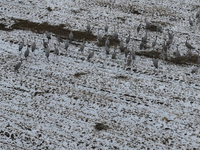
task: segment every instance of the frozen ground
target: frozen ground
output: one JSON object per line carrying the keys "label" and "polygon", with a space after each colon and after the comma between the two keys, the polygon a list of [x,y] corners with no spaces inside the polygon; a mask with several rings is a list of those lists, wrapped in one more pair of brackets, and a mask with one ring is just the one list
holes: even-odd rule
{"label": "frozen ground", "polygon": [[[0,0],[0,21],[9,31],[1,30],[0,39],[0,96],[1,100],[0,111],[0,145],[1,149],[70,149],[149,149],[197,149],[200,145],[200,74],[190,74],[191,70],[198,64],[188,63],[179,65],[159,59],[159,68],[155,69],[152,63],[152,59],[144,56],[137,56],[133,65],[125,70],[124,65],[125,56],[118,52],[116,61],[111,59],[111,55],[106,56],[103,47],[98,47],[95,41],[86,41],[86,46],[83,54],[78,51],[81,43],[76,36],[65,56],[64,43],[57,46],[60,51],[61,55],[57,57],[50,53],[50,61],[48,62],[42,49],[43,47],[42,40],[46,35],[26,30],[13,30],[12,26],[17,18],[33,22],[40,23],[46,22],[51,25],[57,25],[64,24],[66,29],[71,29],[75,31],[85,31],[88,20],[92,27],[92,34],[97,35],[98,28],[103,35],[106,21],[109,26],[109,35],[114,31],[114,25],[119,33],[120,38],[124,39],[131,30],[131,41],[127,48],[134,46],[135,51],[139,53],[139,41],[144,34],[145,18],[149,21],[162,24],[164,33],[148,32],[148,44],[149,46],[158,34],[156,50],[161,52],[163,40],[167,38],[167,28],[175,32],[174,41],[169,51],[169,55],[173,59],[177,44],[182,55],[186,54],[185,40],[189,35],[189,41],[198,51],[199,41],[199,30],[197,26],[189,27],[188,16],[194,17],[200,6],[198,1],[180,1],[172,0],[163,4],[162,0],[144,1],[130,1],[118,0],[114,1],[102,0],[91,1],[51,0],[26,1],[14,0]],[[14,71],[14,65],[20,60],[18,48],[23,37],[29,46],[36,36],[37,50],[29,55],[28,60],[24,60],[17,75]],[[91,50],[95,48],[95,53],[90,62],[85,60]],[[54,33],[50,42],[50,50],[54,49],[53,45],[57,43]],[[95,128],[97,123],[105,124],[105,129],[100,131]],[[136,35],[136,28],[141,22],[142,26],[140,34]],[[111,46],[111,53],[117,45]],[[145,50],[151,51],[152,47]],[[197,51],[192,51],[195,56]],[[26,50],[25,46],[22,51]]]}

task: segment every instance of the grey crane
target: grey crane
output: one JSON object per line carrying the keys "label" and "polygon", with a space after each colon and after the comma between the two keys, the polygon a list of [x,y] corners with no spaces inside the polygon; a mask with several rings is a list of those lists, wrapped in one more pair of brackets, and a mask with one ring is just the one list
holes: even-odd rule
{"label": "grey crane", "polygon": [[61,38],[62,37],[57,35],[56,38],[60,46],[60,43],[63,43],[63,39]]}
{"label": "grey crane", "polygon": [[43,39],[43,44],[44,48],[47,48],[48,46],[48,42],[45,41],[45,39]]}
{"label": "grey crane", "polygon": [[115,29],[115,25],[114,27],[114,31],[113,36],[115,39],[118,39],[118,34]]}
{"label": "grey crane", "polygon": [[110,58],[115,59],[116,59],[116,53],[115,48],[113,54],[112,52],[112,57]]}
{"label": "grey crane", "polygon": [[110,54],[110,50],[108,46],[106,45],[105,44],[105,49],[106,55],[109,55]]}
{"label": "grey crane", "polygon": [[167,29],[168,33],[168,39],[173,41],[174,34],[172,33],[174,32],[170,33],[169,29]]}
{"label": "grey crane", "polygon": [[106,24],[104,29],[107,34],[108,30],[109,27],[107,23]]}
{"label": "grey crane", "polygon": [[85,47],[85,42],[86,44],[85,39],[84,37],[83,42],[80,47],[79,50],[79,51],[83,52]]}
{"label": "grey crane", "polygon": [[127,57],[130,52],[130,50],[126,48],[124,52],[125,56],[126,59]]}
{"label": "grey crane", "polygon": [[198,71],[199,67],[194,67],[191,72],[192,74],[195,73],[195,74],[199,72]]}
{"label": "grey crane", "polygon": [[196,14],[196,18],[200,18],[200,9]]}
{"label": "grey crane", "polygon": [[21,43],[19,45],[19,52],[21,52],[21,51],[24,46],[24,38],[23,38]]}
{"label": "grey crane", "polygon": [[20,59],[20,63],[19,61],[15,66],[14,64],[14,70],[15,72],[18,71],[23,61],[23,59]]}
{"label": "grey crane", "polygon": [[105,43],[105,46],[110,47],[110,43],[109,38],[108,36]]}
{"label": "grey crane", "polygon": [[200,65],[200,60],[199,51],[198,54],[197,64]]}
{"label": "grey crane", "polygon": [[169,29],[167,29],[168,33],[168,41],[166,43],[167,48],[171,48],[170,47],[173,41],[173,37],[174,37],[173,33],[171,33],[170,34]]}
{"label": "grey crane", "polygon": [[54,52],[54,54],[57,55],[59,55],[59,51],[57,47],[56,48],[56,44],[54,44],[54,49],[55,47]]}
{"label": "grey crane", "polygon": [[65,49],[67,52],[69,45],[69,40],[66,40],[65,43]]}
{"label": "grey crane", "polygon": [[130,40],[130,32],[129,30],[129,34],[126,38],[126,44],[128,44]]}
{"label": "grey crane", "polygon": [[155,68],[158,68],[158,60],[154,58],[154,57],[153,55],[152,61]]}
{"label": "grey crane", "polygon": [[162,51],[167,52],[168,47],[167,46],[165,43],[165,42],[164,40],[162,47],[163,48]]}
{"label": "grey crane", "polygon": [[181,59],[181,57],[180,53],[178,49],[178,44],[177,46],[176,55],[176,59],[177,63],[180,63]]}
{"label": "grey crane", "polygon": [[49,61],[50,50],[48,46],[46,49],[45,47],[45,55],[48,61]]}
{"label": "grey crane", "polygon": [[137,59],[136,58],[135,52],[133,47],[132,45],[132,49],[130,55],[131,55],[133,60]]}
{"label": "grey crane", "polygon": [[162,26],[158,24],[156,26],[157,33],[158,32],[162,33],[163,31]]}
{"label": "grey crane", "polygon": [[197,17],[196,24],[197,26],[200,22],[200,16],[198,19]]}
{"label": "grey crane", "polygon": [[130,66],[131,62],[132,62],[132,58],[130,54],[129,57],[128,57],[126,66]]}
{"label": "grey crane", "polygon": [[71,29],[70,31],[69,37],[70,43],[73,39],[73,33]]}
{"label": "grey crane", "polygon": [[145,17],[146,29],[149,29],[151,27],[151,23],[147,21],[147,17],[146,19]]}
{"label": "grey crane", "polygon": [[34,37],[34,41],[31,45],[31,49],[33,53],[34,52],[36,48],[36,37]]}
{"label": "grey crane", "polygon": [[124,46],[122,38],[120,42],[120,47],[119,48],[121,52],[124,52]]}
{"label": "grey crane", "polygon": [[58,47],[57,49],[56,44],[54,44],[54,54],[56,55],[55,60],[58,60],[59,52]]}
{"label": "grey crane", "polygon": [[91,27],[88,21],[87,22],[86,30],[88,33],[91,32]]}
{"label": "grey crane", "polygon": [[190,49],[195,49],[191,44],[187,42],[188,38],[187,36],[186,40],[185,45],[188,49],[192,50]]}
{"label": "grey crane", "polygon": [[88,62],[92,57],[93,59],[94,53],[94,47],[92,51],[93,52],[90,52],[87,58]]}
{"label": "grey crane", "polygon": [[113,36],[115,39],[118,39],[118,34],[119,33],[115,32],[114,31]]}
{"label": "grey crane", "polygon": [[162,51],[163,58],[164,60],[168,60],[168,58],[167,51]]}
{"label": "grey crane", "polygon": [[155,39],[152,43],[152,47],[154,51],[154,47],[156,46],[157,39],[157,35]]}
{"label": "grey crane", "polygon": [[142,43],[146,44],[147,42],[147,29],[144,37],[142,37]]}
{"label": "grey crane", "polygon": [[24,57],[27,58],[29,56],[29,52],[28,43],[27,44],[27,49],[24,53]]}
{"label": "grey crane", "polygon": [[145,45],[142,41],[140,45],[140,49],[141,51],[144,47]]}
{"label": "grey crane", "polygon": [[47,40],[48,38],[48,44],[51,38],[51,34],[50,33],[46,31],[45,33],[46,35]]}
{"label": "grey crane", "polygon": [[171,48],[170,47],[173,41],[173,39],[168,39],[168,41],[166,43],[167,48]]}
{"label": "grey crane", "polygon": [[[34,42],[32,42],[31,47],[32,53],[35,51],[36,47],[36,37],[34,37]],[[35,59],[35,65],[36,63],[36,57]]]}
{"label": "grey crane", "polygon": [[99,33],[99,29],[98,32],[97,38],[98,44],[101,44],[102,43],[102,39],[103,39],[101,34]]}
{"label": "grey crane", "polygon": [[137,34],[139,34],[141,28],[141,24],[139,24],[137,28]]}
{"label": "grey crane", "polygon": [[190,15],[189,17],[189,22],[190,26],[193,26],[194,25],[193,20],[192,22]]}

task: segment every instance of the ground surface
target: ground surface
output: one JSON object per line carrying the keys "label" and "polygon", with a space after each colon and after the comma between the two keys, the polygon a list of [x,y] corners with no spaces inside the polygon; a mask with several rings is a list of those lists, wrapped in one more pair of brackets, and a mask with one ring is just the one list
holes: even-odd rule
{"label": "ground surface", "polygon": [[[114,1],[102,0],[91,1],[41,0],[37,1],[1,0],[0,5],[0,64],[0,97],[1,101],[0,110],[0,149],[78,149],[172,149],[194,149],[200,146],[200,77],[198,73],[191,75],[191,71],[197,64],[197,53],[199,45],[199,30],[197,25],[190,27],[188,20],[189,15],[194,18],[200,6],[198,1],[169,1],[165,3],[157,0],[147,2],[143,1],[128,1],[118,0]],[[20,61],[19,44],[24,37],[26,44],[31,45],[35,37],[37,48],[34,53],[30,52],[28,59],[23,61],[18,73],[14,73],[14,65]],[[130,30],[132,40],[126,45],[128,49],[134,48],[136,54],[136,59],[130,67],[125,67],[125,56],[119,52],[119,41],[125,40]],[[96,39],[98,31],[106,38],[104,27],[107,22],[109,27],[108,34],[112,35],[114,28],[119,33],[119,40],[114,40],[110,35],[111,45],[111,54],[106,56],[103,44],[98,45]],[[163,33],[148,31],[148,40],[146,48],[141,51],[139,47],[140,42],[145,33],[145,16],[149,22],[163,26]],[[163,61],[161,53],[163,40],[168,38],[167,29],[174,32],[174,41],[168,51],[169,61]],[[43,50],[42,38],[47,40],[44,31],[49,31],[52,35],[49,45],[51,51],[48,63]],[[58,44],[55,35],[61,36],[65,41],[67,39],[71,28],[74,34],[74,39],[66,52],[63,43]],[[185,42],[187,35],[189,38],[188,42],[196,48],[192,52],[192,58],[188,60]],[[182,57],[182,62],[178,64],[174,61],[177,43]],[[158,59],[159,66],[158,70],[153,66],[152,59],[153,55]],[[86,41],[86,46],[82,54],[79,50],[84,37]],[[88,55],[94,48],[94,56],[90,62],[86,60]],[[158,34],[157,44],[154,51],[150,46]],[[88,20],[92,28],[92,34],[85,31]],[[53,54],[55,43],[60,52],[59,57]],[[110,59],[115,48],[117,53],[117,59]],[[140,33],[136,34],[136,28],[141,22],[142,26]],[[22,48],[22,58],[27,47]]]}

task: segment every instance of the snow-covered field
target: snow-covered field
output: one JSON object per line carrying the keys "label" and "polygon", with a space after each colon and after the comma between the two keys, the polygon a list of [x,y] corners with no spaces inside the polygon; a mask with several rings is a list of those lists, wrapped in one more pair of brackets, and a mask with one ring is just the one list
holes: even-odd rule
{"label": "snow-covered field", "polygon": [[[0,145],[0,149],[31,149],[64,149],[104,149],[117,149],[121,150],[132,149],[196,149],[200,147],[200,78],[199,73],[191,74],[191,70],[197,65],[196,61],[199,44],[199,30],[198,25],[190,26],[188,20],[189,16],[194,18],[200,6],[198,0],[170,0],[164,3],[160,0],[145,1],[119,0],[40,0],[36,1],[6,0],[1,0],[0,5],[0,70]],[[139,48],[140,42],[145,33],[145,18],[150,22],[157,23],[163,27],[163,33],[149,31],[146,53],[153,51],[151,45],[157,34],[158,38],[155,50],[161,52],[164,39],[168,38],[167,28],[174,32],[174,40],[168,52],[170,61],[164,61],[161,54],[157,57],[159,65],[158,70],[154,67],[151,58],[140,55],[136,55],[136,59],[130,67],[125,68],[125,55],[120,53],[119,44],[113,44],[110,49],[111,54],[107,56],[103,47],[97,46],[97,40],[86,40],[86,46],[82,54],[79,49],[83,39],[75,36],[66,53],[64,43],[58,44],[55,33],[52,28],[52,38],[49,45],[51,51],[48,63],[43,50],[43,39],[47,40],[43,29],[38,32],[36,27],[14,29],[17,20],[27,20],[33,23],[46,23],[53,26],[60,26],[68,32],[57,35],[68,39],[70,29],[84,37],[88,21],[92,28],[91,36],[97,36],[98,32],[106,37],[104,30],[106,23],[109,25],[108,34],[112,35],[115,27],[119,35],[119,39],[125,41],[130,30],[132,40],[126,45],[129,50],[133,47],[137,54],[141,52]],[[14,72],[14,66],[20,61],[19,44],[24,37],[26,44],[31,45],[35,37],[37,48],[34,53],[30,52],[28,59],[23,61],[18,73]],[[185,56],[188,50],[185,45],[187,35],[189,37],[188,42],[196,48],[192,51],[194,63],[187,61],[183,64],[177,64],[172,61],[175,56],[176,47],[178,43],[181,55]],[[95,56],[89,61],[85,60],[93,48]],[[59,57],[53,54],[55,43],[60,52]],[[115,48],[117,52],[117,59],[110,59]],[[136,28],[141,22],[142,26],[141,31],[137,35]],[[24,58],[24,53],[27,48],[25,45],[20,56]]]}

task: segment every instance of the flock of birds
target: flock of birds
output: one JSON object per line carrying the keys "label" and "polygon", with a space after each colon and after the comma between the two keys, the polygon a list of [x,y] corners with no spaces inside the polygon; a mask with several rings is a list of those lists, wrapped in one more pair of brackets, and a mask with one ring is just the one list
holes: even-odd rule
{"label": "flock of birds", "polygon": [[[126,47],[125,47],[123,39],[121,38],[120,42],[119,47],[120,52],[125,54],[125,62],[126,60],[125,67],[130,66],[133,61],[134,61],[136,57],[134,49],[134,47],[133,46],[131,51]],[[164,60],[168,60],[168,53],[167,55],[168,50],[172,44],[173,43],[174,35],[172,31],[171,33],[168,29],[168,40],[165,40],[163,44],[162,45],[162,55],[164,59]],[[43,46],[47,60],[49,61],[50,50],[49,46],[52,36],[49,32],[45,32],[45,33],[47,40],[43,39]],[[59,45],[64,42],[64,47],[66,51],[67,51],[70,44],[73,40],[74,38],[72,30],[71,29],[67,40],[65,41],[60,37],[58,36],[56,37]],[[146,26],[145,35],[142,37],[141,42],[139,48],[142,49],[146,46],[148,39],[148,29],[152,27],[151,26],[152,24],[145,19]],[[109,55],[110,53],[110,45],[109,36],[107,36],[108,31],[109,27],[107,23],[106,24],[104,28],[105,34],[107,37],[105,43],[104,49],[106,54]],[[192,58],[192,52],[190,51],[196,49],[188,42],[188,38],[187,36],[185,43],[185,45],[188,49],[188,58]],[[19,62],[14,66],[14,71],[17,73],[24,59],[22,57]],[[181,62],[181,55],[178,49],[178,44],[175,55],[175,57],[177,62]],[[199,68],[200,61],[199,52],[198,53],[198,66],[192,69],[191,73],[197,73]],[[102,45],[103,39],[103,35],[99,33],[98,29],[97,42]],[[83,38],[83,42],[80,46],[79,51],[83,52],[86,45],[86,41]],[[153,55],[152,57],[152,61],[155,68],[158,68],[158,59],[156,59]],[[34,37],[34,40],[31,45],[31,50],[33,53],[36,49],[36,40]],[[27,48],[25,52],[24,53],[24,57],[26,60],[28,56],[29,58],[30,50],[29,52],[28,41],[27,44]],[[196,14],[196,24],[200,24],[200,9]],[[19,52],[21,53],[24,46],[25,46],[24,39],[22,39],[22,41],[19,45]],[[130,30],[125,40],[125,43],[127,44],[131,41],[131,37]],[[157,40],[158,36],[156,35],[155,39],[150,46],[154,49],[157,43]],[[94,47],[93,49],[89,54],[87,58],[88,62],[94,55]],[[58,56],[59,54],[59,50],[56,45],[55,43],[54,46],[54,54]],[[114,31],[112,35],[115,39],[119,39],[119,36],[114,27]],[[90,22],[87,22],[86,31],[91,34],[91,27],[89,23]],[[163,31],[161,26],[157,24],[156,26],[157,32],[162,32]],[[112,54],[112,59],[116,59],[116,50],[115,48]],[[189,22],[190,26],[194,26],[194,20],[193,22],[189,16]],[[141,23],[137,28],[137,33],[139,33],[141,29]]]}

